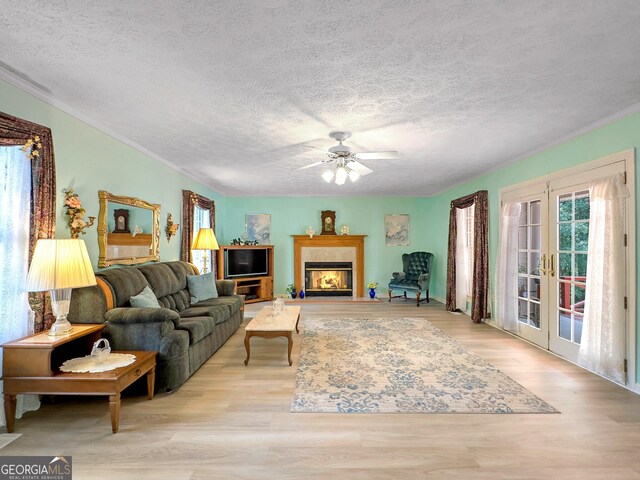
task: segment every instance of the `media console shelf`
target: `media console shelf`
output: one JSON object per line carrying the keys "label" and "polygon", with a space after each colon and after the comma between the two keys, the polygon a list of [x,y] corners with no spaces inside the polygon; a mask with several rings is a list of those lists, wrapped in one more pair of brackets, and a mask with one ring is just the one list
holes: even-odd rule
{"label": "media console shelf", "polygon": [[[235,245],[222,245],[217,252],[217,278],[228,278],[236,281],[237,289],[237,293],[241,295],[245,295],[245,303],[252,303],[273,300],[274,296],[273,277],[273,268],[274,258],[272,245],[241,246]],[[266,251],[267,265],[266,274],[241,276],[233,275],[229,275],[227,270],[228,252],[232,250],[256,251],[261,250]]]}

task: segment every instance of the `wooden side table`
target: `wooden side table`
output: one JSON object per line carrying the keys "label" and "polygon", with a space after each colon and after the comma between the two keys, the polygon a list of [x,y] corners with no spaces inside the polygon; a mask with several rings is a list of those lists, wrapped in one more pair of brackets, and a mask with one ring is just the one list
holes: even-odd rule
{"label": "wooden side table", "polygon": [[117,433],[119,427],[120,393],[143,375],[147,376],[148,399],[153,399],[155,374],[156,352],[146,351],[116,352],[133,354],[137,358],[132,364],[105,372],[93,373],[60,373],[59,368],[64,361],[89,354],[93,344],[99,337],[104,325],[74,325],[70,334],[58,337],[49,337],[46,331],[41,333],[3,344],[3,373],[5,413],[8,433],[13,432],[15,423],[16,395],[25,393],[55,395],[109,395],[112,429],[112,433]]}

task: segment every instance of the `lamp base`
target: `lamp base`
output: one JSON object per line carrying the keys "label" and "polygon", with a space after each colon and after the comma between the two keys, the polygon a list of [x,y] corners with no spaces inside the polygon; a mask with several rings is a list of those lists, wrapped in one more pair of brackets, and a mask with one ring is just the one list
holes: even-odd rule
{"label": "lamp base", "polygon": [[64,317],[58,317],[51,327],[48,334],[50,336],[60,336],[69,334],[72,330],[72,324]]}

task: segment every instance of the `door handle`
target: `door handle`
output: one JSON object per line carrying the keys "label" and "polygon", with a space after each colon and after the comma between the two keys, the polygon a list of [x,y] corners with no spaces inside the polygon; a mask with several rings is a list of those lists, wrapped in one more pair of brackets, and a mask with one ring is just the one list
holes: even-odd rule
{"label": "door handle", "polygon": [[555,269],[555,254],[552,254],[550,257],[550,268],[549,272],[550,276],[554,277],[556,272]]}
{"label": "door handle", "polygon": [[546,275],[547,273],[547,259],[546,254],[543,254],[542,259],[542,266],[541,271],[543,275]]}

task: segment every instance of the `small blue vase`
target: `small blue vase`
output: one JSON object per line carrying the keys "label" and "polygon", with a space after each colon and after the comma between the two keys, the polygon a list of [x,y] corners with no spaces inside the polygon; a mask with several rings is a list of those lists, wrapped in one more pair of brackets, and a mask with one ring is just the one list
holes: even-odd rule
{"label": "small blue vase", "polygon": [[371,299],[374,299],[376,295],[375,290],[376,289],[370,289],[369,291],[369,295]]}
{"label": "small blue vase", "polygon": [[294,299],[295,299],[297,295],[295,291],[291,292],[290,291],[291,298]]}
{"label": "small blue vase", "polygon": [[304,290],[301,289],[299,293],[299,298],[302,299],[305,297],[305,293]]}

